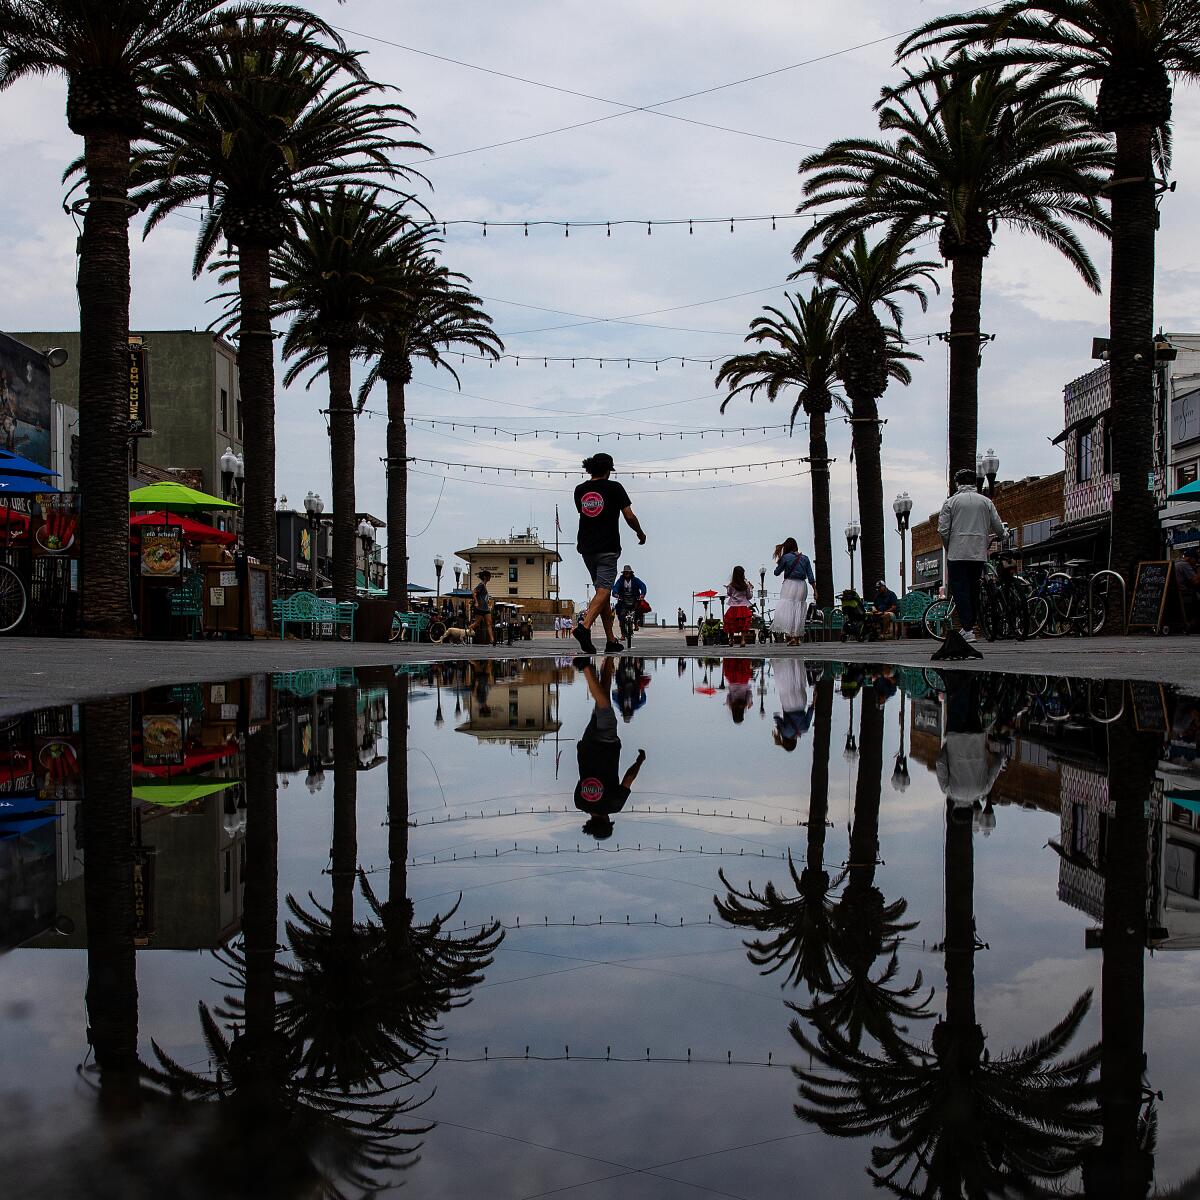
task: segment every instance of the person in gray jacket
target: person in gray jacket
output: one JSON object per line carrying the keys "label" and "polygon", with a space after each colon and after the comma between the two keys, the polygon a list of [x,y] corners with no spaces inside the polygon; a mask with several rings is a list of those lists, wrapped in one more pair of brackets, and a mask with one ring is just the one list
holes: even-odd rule
{"label": "person in gray jacket", "polygon": [[937,529],[946,551],[949,588],[957,609],[964,640],[975,641],[974,631],[980,580],[987,561],[990,536],[1003,536],[1004,525],[992,501],[978,492],[975,473],[967,468],[955,474],[956,492],[942,505]]}

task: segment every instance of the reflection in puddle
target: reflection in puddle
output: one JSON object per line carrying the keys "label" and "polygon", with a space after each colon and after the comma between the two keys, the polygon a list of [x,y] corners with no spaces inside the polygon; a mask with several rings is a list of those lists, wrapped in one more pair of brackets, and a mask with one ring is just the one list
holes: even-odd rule
{"label": "reflection in puddle", "polygon": [[1198,1163],[1191,1129],[1200,1057],[1192,1016],[1200,969],[1198,702],[1154,685],[747,660],[628,659],[504,662],[298,673],[177,687],[23,715],[0,729],[0,1052],[11,1118],[4,1139],[24,1196],[357,1196],[416,1186],[423,1195],[776,1196],[796,1177],[820,1178],[822,1196],[1000,1197],[1055,1192],[1101,1198],[1193,1194]]}

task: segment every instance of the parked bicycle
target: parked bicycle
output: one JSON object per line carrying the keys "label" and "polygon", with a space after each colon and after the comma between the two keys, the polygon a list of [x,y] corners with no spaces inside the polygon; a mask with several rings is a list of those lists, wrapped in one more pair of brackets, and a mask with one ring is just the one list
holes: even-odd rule
{"label": "parked bicycle", "polygon": [[1085,569],[1091,564],[1086,559],[1073,559],[1066,562],[1067,572],[1048,572],[1034,588],[1030,601],[1030,619],[1035,632],[1055,639],[1071,633],[1096,635],[1102,632],[1107,620],[1111,576],[1104,576],[1089,601],[1090,578]]}

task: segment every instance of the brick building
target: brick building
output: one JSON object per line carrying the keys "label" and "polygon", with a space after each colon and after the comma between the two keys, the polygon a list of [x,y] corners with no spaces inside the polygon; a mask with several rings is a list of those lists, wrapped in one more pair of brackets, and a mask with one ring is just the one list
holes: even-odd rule
{"label": "brick building", "polygon": [[[1015,548],[1031,547],[1047,539],[1062,522],[1064,473],[997,483],[992,497],[1003,521],[1009,528],[1009,544]],[[936,592],[942,585],[942,548],[937,529],[938,514],[934,513],[926,520],[911,527],[911,589]]]}

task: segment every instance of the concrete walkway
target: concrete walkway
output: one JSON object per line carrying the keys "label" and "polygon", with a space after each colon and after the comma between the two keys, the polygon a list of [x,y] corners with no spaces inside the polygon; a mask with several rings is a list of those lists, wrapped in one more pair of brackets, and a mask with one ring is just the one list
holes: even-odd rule
{"label": "concrete walkway", "polygon": [[[265,640],[164,642],[13,638],[0,640],[0,713],[71,702],[117,692],[130,692],[167,684],[228,679],[253,673],[449,659],[574,657],[577,643],[544,634],[510,648]],[[1125,638],[1037,640],[1025,643],[980,643],[983,660],[961,666],[976,669],[1095,678],[1150,680],[1176,685],[1190,693],[1200,692],[1200,639],[1133,636]],[[926,639],[861,644],[819,643],[794,648],[775,646],[688,648],[676,630],[654,630],[639,634],[633,652],[648,657],[782,657],[927,666],[937,645]]]}

